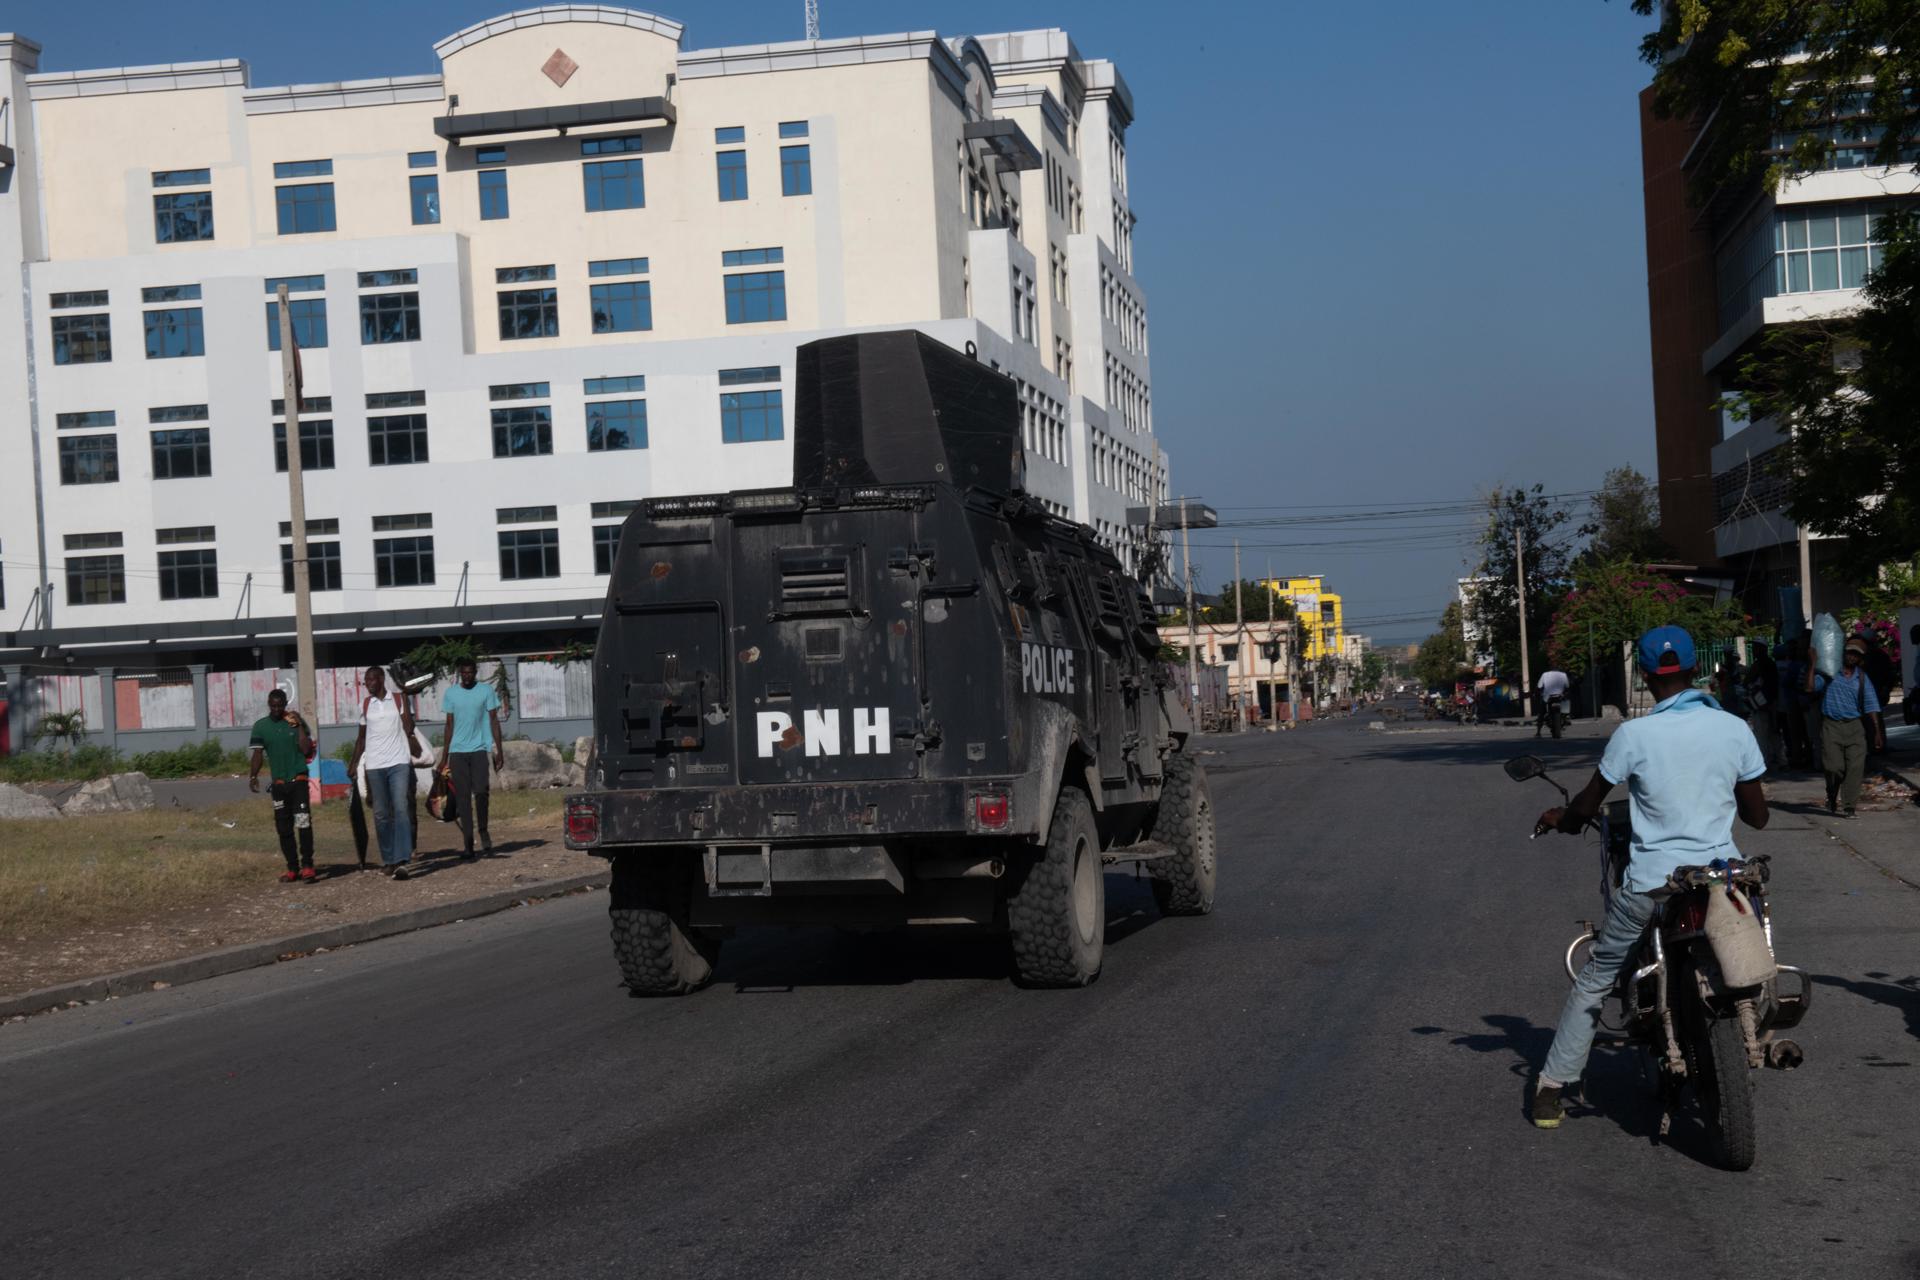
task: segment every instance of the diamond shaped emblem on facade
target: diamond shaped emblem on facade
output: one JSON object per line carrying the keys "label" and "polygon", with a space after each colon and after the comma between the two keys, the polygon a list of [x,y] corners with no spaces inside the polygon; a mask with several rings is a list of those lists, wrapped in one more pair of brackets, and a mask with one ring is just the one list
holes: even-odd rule
{"label": "diamond shaped emblem on facade", "polygon": [[542,72],[558,87],[564,87],[571,77],[578,69],[578,64],[561,49],[556,48],[542,67]]}

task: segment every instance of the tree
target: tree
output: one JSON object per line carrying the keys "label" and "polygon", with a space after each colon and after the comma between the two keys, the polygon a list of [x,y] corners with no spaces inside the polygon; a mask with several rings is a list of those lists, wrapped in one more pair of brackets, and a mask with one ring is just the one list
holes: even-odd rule
{"label": "tree", "polygon": [[[1718,193],[1750,187],[1776,191],[1783,182],[1829,167],[1835,147],[1868,152],[1873,165],[1913,169],[1920,139],[1920,0],[1680,0],[1660,6],[1661,25],[1642,42],[1642,57],[1654,66],[1654,107],[1661,116],[1703,121],[1710,134],[1690,159],[1693,199],[1703,207]],[[1881,215],[1873,238],[1884,243],[1881,266],[1868,277],[1860,308],[1818,323],[1776,327],[1740,364],[1741,386],[1729,406],[1745,417],[1775,416],[1794,428],[1780,465],[1790,482],[1788,515],[1820,533],[1845,537],[1841,557],[1863,579],[1881,562],[1907,558],[1920,548],[1920,435],[1911,426],[1915,391],[1920,388],[1920,224],[1910,217]],[[1653,14],[1655,0],[1632,0],[1635,13]]]}
{"label": "tree", "polygon": [[51,739],[59,745],[63,756],[71,755],[73,748],[79,745],[85,737],[84,710],[76,709],[68,712],[47,712],[42,715],[33,735],[36,741]]}
{"label": "tree", "polygon": [[1383,655],[1370,650],[1363,654],[1359,678],[1359,688],[1363,691],[1372,692],[1378,690],[1388,670],[1388,663]]}
{"label": "tree", "polygon": [[1419,647],[1412,664],[1415,677],[1427,688],[1451,688],[1464,675],[1471,676],[1465,645],[1462,610],[1458,600],[1447,605],[1439,621],[1439,630],[1429,635]]}
{"label": "tree", "polygon": [[1240,619],[1248,623],[1289,620],[1295,615],[1291,602],[1256,579],[1225,583],[1221,591],[1219,603],[1197,607],[1197,620],[1206,623],[1230,624],[1236,621],[1235,598],[1237,594],[1242,612]]}
{"label": "tree", "polygon": [[1747,619],[1736,609],[1687,592],[1675,582],[1648,574],[1644,566],[1629,558],[1582,566],[1575,587],[1558,603],[1547,636],[1547,651],[1554,664],[1570,674],[1579,675],[1587,671],[1589,652],[1602,661],[1620,654],[1620,646],[1658,625],[1680,625],[1698,642],[1739,636]]}
{"label": "tree", "polygon": [[1569,553],[1564,541],[1555,541],[1554,532],[1570,519],[1569,511],[1535,484],[1530,491],[1515,489],[1488,498],[1488,523],[1482,538],[1479,574],[1487,580],[1476,584],[1469,601],[1474,626],[1485,635],[1501,672],[1517,676],[1520,670],[1518,585],[1516,581],[1516,531],[1521,535],[1527,593],[1526,608],[1530,658],[1536,671],[1545,648],[1547,626],[1570,581]]}
{"label": "tree", "polygon": [[1669,559],[1674,554],[1659,532],[1660,512],[1656,484],[1630,465],[1610,470],[1594,498],[1588,521],[1577,531],[1590,541],[1580,560],[1589,563],[1603,563],[1624,558],[1647,562]]}

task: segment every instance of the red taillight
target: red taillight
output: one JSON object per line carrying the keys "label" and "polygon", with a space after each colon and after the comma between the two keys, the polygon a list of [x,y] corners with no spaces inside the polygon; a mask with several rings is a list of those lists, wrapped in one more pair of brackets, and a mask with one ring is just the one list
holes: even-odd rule
{"label": "red taillight", "polygon": [[1703,929],[1707,911],[1707,891],[1696,890],[1687,894],[1671,908],[1668,920],[1669,930],[1685,933],[1696,933]]}
{"label": "red taillight", "polygon": [[974,795],[974,818],[979,827],[990,830],[1002,830],[1008,827],[1010,820],[1010,801],[1007,793],[988,793]]}
{"label": "red taillight", "polygon": [[600,839],[598,807],[592,800],[579,799],[568,801],[565,808],[565,828],[568,842],[577,845],[595,845]]}

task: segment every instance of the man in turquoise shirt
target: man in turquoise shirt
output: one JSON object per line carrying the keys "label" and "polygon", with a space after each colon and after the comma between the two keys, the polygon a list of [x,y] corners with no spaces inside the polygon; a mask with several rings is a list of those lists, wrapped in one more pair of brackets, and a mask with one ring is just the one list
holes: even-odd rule
{"label": "man in turquoise shirt", "polygon": [[1769,814],[1760,780],[1767,768],[1750,728],[1693,685],[1696,661],[1694,643],[1682,628],[1665,625],[1640,637],[1638,653],[1645,683],[1658,702],[1646,716],[1625,723],[1612,734],[1593,779],[1565,809],[1551,808],[1541,815],[1536,829],[1578,834],[1597,813],[1611,787],[1624,783],[1629,787],[1632,833],[1630,862],[1586,963],[1567,998],[1532,1100],[1532,1121],[1539,1128],[1557,1128],[1563,1115],[1562,1091],[1581,1076],[1589,1055],[1602,1005],[1654,914],[1657,892],[1675,868],[1739,856],[1731,837],[1735,813],[1752,828],[1765,827]]}
{"label": "man in turquoise shirt", "polygon": [[498,715],[502,705],[491,683],[479,683],[476,663],[468,658],[456,666],[456,684],[445,691],[441,701],[446,714],[440,770],[451,778],[464,844],[464,857],[470,860],[476,857],[474,843],[476,824],[483,850],[490,852],[492,848],[488,825],[489,783],[487,752],[491,744],[493,769],[497,771],[504,767],[504,750]]}

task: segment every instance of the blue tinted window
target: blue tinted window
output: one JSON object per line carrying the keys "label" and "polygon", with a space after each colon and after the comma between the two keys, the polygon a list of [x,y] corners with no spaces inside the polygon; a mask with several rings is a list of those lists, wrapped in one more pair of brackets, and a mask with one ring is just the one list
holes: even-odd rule
{"label": "blue tinted window", "polygon": [[270,278],[265,280],[265,292],[269,295],[275,295],[279,285],[283,283],[287,285],[290,293],[317,292],[325,290],[324,277],[319,275],[311,275],[298,277]]}
{"label": "blue tinted window", "polygon": [[416,225],[438,224],[441,220],[438,181],[438,174],[414,175],[409,180],[412,222]]}
{"label": "blue tinted window", "polygon": [[810,145],[802,145],[780,147],[782,186],[783,196],[811,195]]}
{"label": "blue tinted window", "polygon": [[746,166],[746,153],[742,151],[722,151],[717,154],[717,174],[719,199],[724,202],[744,200],[748,198],[748,188]]}
{"label": "blue tinted window", "polygon": [[334,195],[334,186],[330,183],[317,183],[276,187],[276,208],[278,232],[283,235],[332,231],[336,229]]}
{"label": "blue tinted window", "polygon": [[723,251],[723,267],[737,267],[782,264],[784,259],[783,249],[779,247]]}
{"label": "blue tinted window", "polygon": [[643,135],[624,135],[620,136],[583,139],[581,143],[581,154],[585,156],[605,155],[640,152],[643,148]]}
{"label": "blue tinted window", "polygon": [[780,379],[780,368],[775,366],[722,369],[718,374],[720,385],[724,387],[768,383],[778,383]]}
{"label": "blue tinted window", "polygon": [[729,324],[751,323],[786,319],[784,272],[756,272],[725,276],[725,293],[726,319]]}
{"label": "blue tinted window", "polygon": [[585,207],[588,212],[642,208],[645,204],[643,161],[638,158],[588,163],[583,166]]}
{"label": "blue tinted window", "polygon": [[193,301],[201,299],[201,285],[184,285],[148,287],[142,289],[142,303]]}
{"label": "blue tinted window", "polygon": [[148,359],[201,356],[205,353],[202,308],[193,307],[153,310],[144,312],[146,353]]}
{"label": "blue tinted window", "polygon": [[110,322],[107,313],[52,316],[51,327],[55,363],[60,365],[111,362]]}
{"label": "blue tinted window", "polygon": [[207,191],[158,194],[153,197],[156,243],[169,243],[212,240],[214,235],[212,192]]}
{"label": "blue tinted window", "polygon": [[510,267],[496,269],[496,283],[521,283],[554,280],[556,276],[556,269],[552,264],[546,265]]}
{"label": "blue tinted window", "polygon": [[313,160],[294,162],[279,162],[274,165],[274,178],[281,179],[307,177],[332,176],[332,160]]}
{"label": "blue tinted window", "polygon": [[156,171],[152,172],[153,186],[160,188],[182,186],[201,186],[210,185],[210,170],[206,168],[168,171]]}
{"label": "blue tinted window", "polygon": [[506,159],[506,149],[504,145],[477,148],[475,152],[475,163],[480,164],[503,164]]}
{"label": "blue tinted window", "polygon": [[616,283],[596,285],[590,287],[593,333],[604,333],[646,331],[652,328],[650,285],[648,281],[625,281]]}
{"label": "blue tinted window", "polygon": [[779,123],[779,137],[783,139],[798,138],[804,138],[809,136],[809,125],[807,121],[791,121]]}
{"label": "blue tinted window", "polygon": [[[584,380],[584,391],[586,395],[644,392],[646,388],[644,375],[631,375],[622,377],[589,378]],[[111,425],[111,414],[106,425]]]}
{"label": "blue tinted window", "polygon": [[489,170],[478,173],[478,186],[481,220],[501,220],[509,217],[509,202],[507,176],[504,170]]}
{"label": "blue tinted window", "polygon": [[715,130],[715,143],[740,143],[744,141],[744,126],[732,126],[730,127],[720,127]]}
{"label": "blue tinted window", "polygon": [[551,398],[549,382],[531,382],[511,384],[493,384],[490,388],[490,399],[497,401],[526,400],[542,400]]}
{"label": "blue tinted window", "polygon": [[[288,308],[296,345],[303,350],[328,347],[327,316],[325,298],[300,297],[289,299]],[[276,351],[281,350],[278,301],[271,301],[266,304],[266,316],[269,350]]]}
{"label": "blue tinted window", "polygon": [[721,394],[722,442],[731,443],[776,440],[783,439],[782,391],[774,390],[730,392]]}
{"label": "blue tinted window", "polygon": [[631,449],[643,449],[647,447],[646,401],[635,399],[592,402],[586,405],[589,451],[605,451]]}
{"label": "blue tinted window", "polygon": [[420,151],[408,153],[408,164],[410,168],[431,168],[436,166],[438,157],[435,151]]}
{"label": "blue tinted window", "polygon": [[499,336],[503,341],[557,336],[559,332],[557,292],[554,288],[500,291],[497,296],[498,306]]}
{"label": "blue tinted window", "polygon": [[649,270],[649,261],[646,257],[593,261],[589,262],[589,277],[603,277],[647,274]]}

